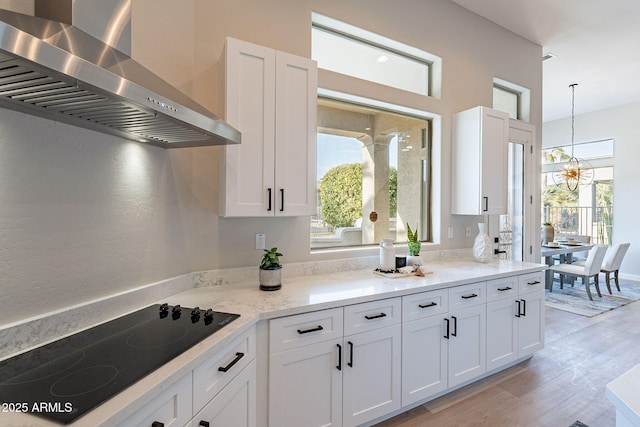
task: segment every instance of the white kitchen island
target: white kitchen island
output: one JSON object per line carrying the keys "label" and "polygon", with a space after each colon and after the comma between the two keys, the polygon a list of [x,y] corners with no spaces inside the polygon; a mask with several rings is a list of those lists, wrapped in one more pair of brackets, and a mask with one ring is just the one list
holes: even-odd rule
{"label": "white kitchen island", "polygon": [[613,403],[616,408],[616,427],[636,427],[640,426],[640,395],[638,391],[640,390],[640,364],[633,368],[609,383],[606,387],[606,397]]}
{"label": "white kitchen island", "polygon": [[[503,261],[480,264],[468,259],[427,262],[429,273],[424,277],[387,278],[374,274],[371,268],[344,271],[344,264],[338,269],[327,263],[309,263],[305,265],[285,265],[284,269],[296,270],[296,277],[284,277],[282,290],[272,292],[259,291],[257,281],[257,269],[251,271],[256,279],[232,282],[226,278],[232,276],[226,272],[223,280],[220,272],[202,272],[193,274],[193,288],[156,301],[188,307],[210,307],[214,310],[240,314],[240,318],[126,389],[76,421],[71,426],[103,426],[130,425],[130,421],[146,411],[155,414],[161,412],[155,406],[166,394],[173,403],[184,391],[193,402],[187,415],[188,424],[196,426],[206,408],[196,407],[196,385],[199,372],[212,365],[215,369],[221,353],[237,354],[234,346],[243,346],[251,356],[237,373],[231,372],[232,379],[225,388],[212,389],[212,395],[221,389],[249,387],[253,390],[245,404],[252,406],[248,425],[266,426],[269,401],[265,401],[267,395],[270,357],[276,360],[274,347],[270,347],[270,320],[330,310],[344,312],[345,349],[352,335],[347,335],[348,314],[358,307],[387,300],[406,303],[422,294],[431,301],[431,297],[446,292],[451,302],[447,313],[452,329],[456,318],[462,323],[464,312],[454,305],[455,298],[462,302],[472,295],[476,305],[465,311],[481,313],[475,317],[483,324],[507,325],[499,319],[513,318],[513,328],[539,335],[538,343],[527,351],[518,352],[519,340],[495,347],[497,327],[488,337],[480,337],[484,343],[479,354],[485,366],[473,377],[461,379],[460,387],[527,358],[543,344],[544,316],[538,316],[544,305],[543,280],[545,266],[539,264]],[[52,426],[57,424],[27,414],[3,413],[0,417],[0,425],[29,426]],[[393,327],[396,334],[407,326],[408,312],[400,311]],[[524,311],[533,315],[536,311],[537,306],[536,325],[519,324]],[[408,405],[400,401],[384,417],[418,404],[423,397]],[[408,366],[399,359],[393,362],[401,364],[393,370],[395,376]],[[499,336],[517,337],[507,328]],[[452,389],[451,384],[437,393],[443,394]],[[341,328],[336,334],[341,341],[343,333]],[[203,404],[215,403],[218,396]],[[465,291],[478,286],[479,291]],[[488,352],[499,348],[502,353]],[[303,347],[295,347],[298,355]],[[426,325],[428,320],[416,319]],[[528,286],[533,292],[524,291]],[[453,289],[465,290],[459,293]],[[146,300],[140,306],[148,305]]]}

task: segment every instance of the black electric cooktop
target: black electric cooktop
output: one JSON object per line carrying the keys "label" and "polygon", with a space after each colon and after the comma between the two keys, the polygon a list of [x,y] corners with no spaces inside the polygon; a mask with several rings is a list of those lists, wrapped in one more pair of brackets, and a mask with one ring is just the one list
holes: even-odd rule
{"label": "black electric cooktop", "polygon": [[0,400],[3,410],[26,412],[63,423],[70,423],[97,406],[239,317],[235,314],[157,304],[143,309],[0,362]]}

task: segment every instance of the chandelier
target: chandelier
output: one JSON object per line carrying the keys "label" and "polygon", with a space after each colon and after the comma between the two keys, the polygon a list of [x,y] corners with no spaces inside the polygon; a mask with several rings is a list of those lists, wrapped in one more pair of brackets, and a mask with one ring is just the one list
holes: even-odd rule
{"label": "chandelier", "polygon": [[579,185],[590,185],[593,179],[593,168],[589,162],[585,160],[579,160],[574,155],[574,134],[575,112],[575,87],[577,83],[569,85],[572,91],[571,131],[571,157],[565,164],[557,166],[553,173],[554,182],[559,185],[565,185],[571,191],[576,190]]}

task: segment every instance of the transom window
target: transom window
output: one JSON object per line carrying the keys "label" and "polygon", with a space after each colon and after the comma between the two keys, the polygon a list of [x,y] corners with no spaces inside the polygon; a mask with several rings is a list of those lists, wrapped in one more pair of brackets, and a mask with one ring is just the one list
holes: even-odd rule
{"label": "transom window", "polygon": [[530,90],[502,79],[493,78],[493,107],[494,109],[508,113],[510,118],[528,122],[530,118]]}
{"label": "transom window", "polygon": [[320,68],[423,95],[439,97],[439,85],[434,83],[439,81],[441,59],[432,54],[363,29],[314,13],[312,17],[312,58],[317,61]]}

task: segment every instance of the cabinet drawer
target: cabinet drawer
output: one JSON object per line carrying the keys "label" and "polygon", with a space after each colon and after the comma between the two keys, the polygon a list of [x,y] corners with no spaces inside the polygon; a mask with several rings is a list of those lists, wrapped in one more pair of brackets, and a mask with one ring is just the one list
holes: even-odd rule
{"label": "cabinet drawer", "polygon": [[528,293],[537,291],[544,290],[545,283],[544,278],[544,272],[537,272],[518,276],[519,282],[519,290],[520,294]]}
{"label": "cabinet drawer", "polygon": [[211,356],[193,370],[193,404],[194,412],[199,411],[203,407],[214,397],[246,366],[256,357],[256,328],[254,325],[249,331],[243,334],[221,349],[211,354]]}
{"label": "cabinet drawer", "polygon": [[401,298],[391,298],[382,300],[348,306],[344,307],[344,336],[381,328],[389,326],[396,325],[401,323]]}
{"label": "cabinet drawer", "polygon": [[516,297],[518,294],[518,289],[519,285],[518,276],[492,280],[486,282],[487,290],[487,300],[488,302],[500,300],[509,297]]}
{"label": "cabinet drawer", "polygon": [[192,417],[192,374],[190,372],[169,387],[146,404],[132,415],[125,421],[117,425],[120,427],[143,427],[150,426],[155,422],[161,423],[166,427],[183,427]]}
{"label": "cabinet drawer", "polygon": [[454,287],[449,289],[449,307],[450,311],[467,307],[474,306],[479,304],[486,303],[486,282],[480,282]]}
{"label": "cabinet drawer", "polygon": [[402,297],[402,318],[403,322],[407,322],[448,312],[448,289],[441,289]]}
{"label": "cabinet drawer", "polygon": [[343,308],[334,308],[336,309],[325,310],[270,320],[269,325],[269,337],[270,353],[275,353],[315,343],[337,338],[341,338],[343,334]]}

